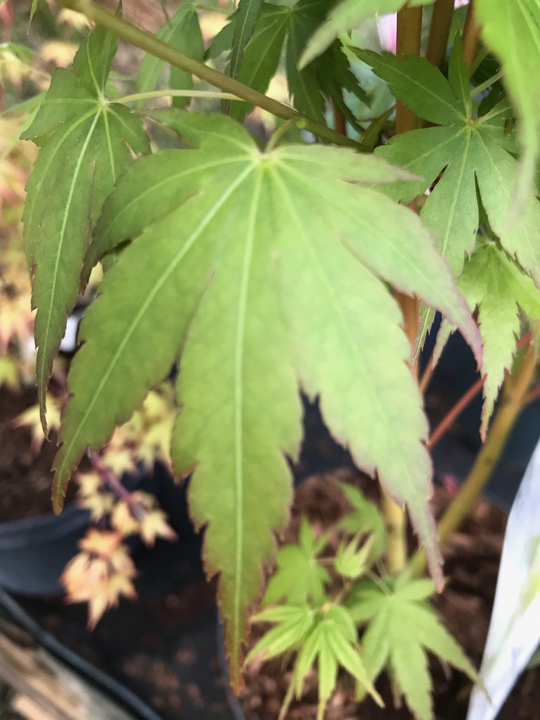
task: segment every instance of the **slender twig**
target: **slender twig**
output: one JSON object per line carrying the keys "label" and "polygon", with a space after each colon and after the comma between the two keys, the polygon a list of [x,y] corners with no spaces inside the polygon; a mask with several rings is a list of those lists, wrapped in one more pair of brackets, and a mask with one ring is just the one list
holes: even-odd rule
{"label": "slender twig", "polygon": [[458,417],[478,394],[481,390],[485,382],[486,378],[484,377],[477,380],[473,385],[452,408],[440,423],[431,435],[427,443],[427,448],[432,449]]}
{"label": "slender twig", "polygon": [[89,455],[89,459],[93,467],[96,471],[103,479],[117,497],[126,503],[131,513],[136,520],[140,520],[144,518],[146,511],[140,502],[134,501],[132,494],[124,487],[120,481],[108,467],[104,463],[102,459],[96,451]]}
{"label": "slender twig", "polygon": [[190,97],[201,98],[238,100],[239,98],[231,93],[212,91],[186,90],[181,90],[166,89],[133,94],[110,100],[109,104],[125,104],[142,100],[164,97]]}
{"label": "slender twig", "polygon": [[435,0],[433,7],[426,54],[426,58],[431,64],[440,68],[445,58],[454,8],[454,0]]}
{"label": "slender twig", "polygon": [[352,147],[360,151],[367,151],[361,144],[309,118],[306,118],[289,106],[285,105],[186,55],[154,36],[89,0],[56,0],[60,5],[86,15],[89,19],[111,31],[118,37],[154,56],[231,94],[276,116],[286,120],[297,117],[305,119],[305,128],[317,136],[338,145]]}
{"label": "slender twig", "polygon": [[479,94],[493,85],[500,79],[501,79],[503,75],[503,71],[501,70],[493,75],[493,76],[489,78],[484,82],[471,90],[470,94],[472,98]]}
{"label": "slender twig", "polygon": [[480,37],[481,27],[477,19],[475,11],[475,0],[470,0],[467,12],[463,33],[463,54],[464,60],[470,72],[476,57],[478,45]]}
{"label": "slender twig", "polygon": [[[511,431],[524,404],[530,383],[534,376],[536,365],[536,360],[533,348],[529,348],[512,375],[508,377],[506,382],[507,390],[490,429],[485,443],[479,452],[469,475],[438,524],[438,541],[441,546],[449,537],[460,525],[469,511],[472,504],[482,491],[499,459]],[[424,549],[419,549],[412,558],[411,568],[416,575],[422,574],[426,566]]]}
{"label": "slender twig", "polygon": [[[483,387],[486,377],[477,380],[452,408],[440,423],[431,435],[426,446],[431,449],[440,439],[458,417],[476,396]],[[516,350],[519,350],[529,343],[531,336],[530,332],[523,335],[516,343]],[[431,357],[428,365],[420,383],[420,390],[424,385],[424,390],[427,383],[424,379],[430,366],[432,373],[435,366],[432,362]]]}
{"label": "slender twig", "polygon": [[344,117],[334,105],[333,109],[334,125],[334,129],[338,132],[343,135],[347,135],[346,121]]}

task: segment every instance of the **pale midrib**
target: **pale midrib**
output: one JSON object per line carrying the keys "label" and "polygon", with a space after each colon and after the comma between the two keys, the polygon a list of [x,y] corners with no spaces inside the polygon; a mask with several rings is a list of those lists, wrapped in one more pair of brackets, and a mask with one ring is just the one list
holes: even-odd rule
{"label": "pale midrib", "polygon": [[105,106],[102,111],[104,122],[107,144],[109,152],[110,165],[111,169],[112,182],[112,186],[114,186],[116,182],[116,171],[111,139],[108,117],[108,111]]}
{"label": "pale midrib", "polygon": [[91,117],[94,113],[94,111],[91,112],[86,114],[75,123],[69,127],[58,143],[47,164],[43,170],[39,181],[35,189],[32,193],[33,197],[35,198],[31,205],[31,210],[29,218],[25,219],[25,229],[32,225],[34,211],[37,198],[46,179],[50,167],[55,159],[58,152],[62,147],[67,138],[83,123]]}
{"label": "pale midrib", "polygon": [[[354,220],[361,226],[364,224],[362,217],[341,206],[333,199],[326,196],[318,187],[311,184],[304,176],[297,173],[290,167],[285,165],[280,165],[284,170],[307,186],[325,200],[335,206],[339,212],[347,215]],[[436,297],[443,299],[438,301],[441,307],[446,307],[448,303],[444,301],[444,297],[440,295],[439,286],[435,283],[431,283],[429,274],[425,273],[424,276],[428,282],[428,286],[432,289]],[[394,252],[399,256],[403,264],[416,269],[418,265],[414,263],[411,259],[401,253],[399,246],[393,245]]]}
{"label": "pale midrib", "polygon": [[[361,370],[363,378],[363,387],[368,390],[371,400],[369,406],[375,409],[383,424],[387,429],[387,434],[391,439],[396,450],[396,454],[402,458],[402,466],[407,469],[410,465],[395,440],[393,427],[380,404],[378,393],[372,383],[370,373],[366,370],[357,346],[351,334],[346,321],[341,311],[332,286],[326,275],[317,255],[313,249],[306,235],[301,221],[282,180],[277,172],[272,172],[277,186],[279,185],[282,196],[286,205],[288,205],[290,214],[293,218],[298,229],[298,236],[302,239],[308,253],[311,257],[329,297],[335,314],[339,321],[352,352],[357,361],[357,367]],[[409,473],[409,477],[414,488],[414,480]],[[418,442],[420,445],[420,437],[417,437]]]}
{"label": "pale midrib", "polygon": [[48,353],[47,351],[53,305],[55,300],[59,263],[62,252],[65,233],[70,212],[75,188],[83,161],[99,117],[98,113],[94,120],[81,150],[75,169],[67,197],[63,219],[56,253],[54,269],[52,276],[52,286],[50,294],[50,299],[47,316],[47,320],[43,342],[39,344],[41,359],[39,370],[39,390],[42,403],[44,403],[46,389],[45,385],[46,363]]}
{"label": "pale midrib", "polygon": [[[421,90],[432,96],[438,102],[448,108],[463,121],[467,121],[467,117],[461,114],[455,106],[433,91],[427,86],[420,83],[414,78],[402,72],[393,66],[390,66],[391,71],[395,73],[399,77],[414,85]],[[386,64],[385,67],[389,67]]]}
{"label": "pale midrib", "polygon": [[[266,58],[266,53],[260,52],[259,59],[249,76],[243,78],[246,83],[252,87],[255,87],[255,81]],[[271,48],[280,34],[284,32],[284,28],[286,20],[281,21],[283,22],[277,24],[275,30],[274,34],[270,39],[267,46]],[[269,25],[266,31],[269,31],[272,25]],[[263,34],[262,30],[259,36]]]}
{"label": "pale midrib", "polygon": [[241,625],[240,619],[244,532],[243,521],[243,390],[243,366],[245,323],[250,272],[255,234],[255,226],[262,181],[262,174],[259,170],[256,179],[248,222],[246,242],[239,299],[235,353],[235,482],[236,524],[235,580],[234,597],[234,647],[238,648],[242,640],[240,629]]}
{"label": "pale midrib", "polygon": [[88,61],[88,65],[89,69],[96,91],[98,97],[102,94],[102,89],[99,84],[96,77],[94,70],[93,63],[90,53],[90,41],[88,40],[86,47],[86,52]]}
{"label": "pale midrib", "polygon": [[[139,204],[147,195],[156,191],[161,187],[191,174],[237,162],[246,162],[246,156],[238,156],[240,157],[228,158],[225,160],[214,161],[188,169],[167,177],[147,188],[140,194],[136,196],[128,203],[123,206],[119,211],[115,213],[113,221],[110,224],[100,235],[99,247],[103,246],[103,240],[110,234],[115,223],[119,222],[126,213],[129,214],[133,205]],[[107,243],[105,247],[109,248]],[[143,228],[138,233],[142,232]],[[124,239],[124,234],[121,238]]]}
{"label": "pale midrib", "polygon": [[203,230],[215,216],[224,204],[251,172],[254,166],[250,165],[242,173],[225,191],[206,215],[195,231],[192,233],[161,277],[156,283],[133,320],[119,345],[92,398],[69,444],[65,446],[64,458],[57,472],[57,481],[63,478],[65,464],[69,462],[70,454],[77,439],[96,403],[112,372],[137,326],[158,292],[199,237]]}
{"label": "pale midrib", "polygon": [[441,253],[446,259],[450,234],[452,228],[455,211],[459,195],[460,195],[461,185],[467,162],[468,154],[471,138],[471,131],[469,131],[466,138],[458,179],[450,208],[447,225],[442,246]]}

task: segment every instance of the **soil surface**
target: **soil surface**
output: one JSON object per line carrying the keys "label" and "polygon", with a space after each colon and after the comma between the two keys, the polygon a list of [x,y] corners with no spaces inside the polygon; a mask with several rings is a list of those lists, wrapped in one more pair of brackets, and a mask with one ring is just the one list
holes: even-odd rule
{"label": "soil surface", "polygon": [[[200,538],[194,534],[186,513],[185,488],[177,486],[159,469],[149,482],[180,538],[179,543],[158,542],[153,549],[142,548],[134,555],[139,574],[136,583],[140,599],[136,602],[122,601],[119,608],[106,614],[92,634],[86,628],[86,610],[82,605],[66,606],[61,599],[17,599],[46,630],[72,649],[131,688],[165,720],[233,720],[240,707],[246,720],[277,720],[291,671],[281,660],[247,668],[246,687],[238,703],[229,706],[220,652],[214,585],[204,582],[200,560]],[[488,630],[507,515],[483,498],[475,504],[468,520],[445,548],[446,589],[435,601],[450,632],[456,637],[478,667]],[[0,389],[1,412],[0,417],[0,521],[11,520],[50,512],[50,467],[56,447],[46,442],[37,458],[32,454],[30,430],[13,426],[12,420],[36,400],[32,391],[16,397]],[[347,466],[340,471],[311,475],[298,486],[290,522],[283,541],[295,542],[301,514],[307,515],[317,533],[333,523],[349,510],[346,500],[333,481],[336,477],[357,484],[373,501],[378,499],[378,484]],[[377,684],[388,707],[382,711],[369,699],[360,705],[355,703],[352,684],[343,676],[326,712],[328,720],[411,720],[406,708],[396,708],[384,678]],[[435,660],[433,664],[435,715],[438,720],[465,720],[471,685],[461,673],[448,672]],[[499,720],[540,720],[540,667],[523,675],[499,716]],[[336,455],[331,444],[315,435],[311,443],[306,443],[297,476],[309,471],[316,454],[330,465],[337,460],[348,464],[346,454]],[[313,672],[307,683],[305,696],[289,708],[288,720],[315,720],[317,703],[316,677]],[[450,482],[447,488],[438,486],[433,501],[438,516],[443,512],[456,488]]]}
{"label": "soil surface", "polygon": [[[56,451],[56,432],[51,432],[50,441],[44,441],[40,452],[36,453],[32,447],[32,435],[29,427],[16,427],[14,422],[19,415],[37,402],[37,393],[34,388],[18,393],[12,393],[2,387],[0,391],[0,523],[38,516],[52,511],[51,500],[52,473],[51,468]],[[66,503],[73,499],[75,489],[73,485],[68,492]]]}

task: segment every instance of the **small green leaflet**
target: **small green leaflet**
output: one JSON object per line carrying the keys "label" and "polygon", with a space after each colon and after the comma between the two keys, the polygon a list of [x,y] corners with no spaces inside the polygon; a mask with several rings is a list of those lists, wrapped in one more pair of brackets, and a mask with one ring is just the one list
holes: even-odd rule
{"label": "small green leaflet", "polygon": [[301,607],[286,606],[273,608],[263,611],[252,618],[252,622],[270,622],[279,624],[267,632],[249,653],[246,663],[258,655],[267,660],[290,651],[298,651],[288,691],[279,716],[281,720],[285,717],[290,703],[294,696],[298,698],[302,695],[304,679],[316,660],[318,664],[319,698],[317,720],[322,720],[327,703],[335,689],[339,667],[342,666],[357,682],[364,692],[369,692],[380,707],[383,705],[382,700],[370,681],[362,660],[357,643],[356,629],[347,610],[340,606],[331,604],[315,612],[307,606]]}
{"label": "small green leaflet", "polygon": [[35,336],[37,347],[37,378],[43,426],[46,430],[45,396],[54,358],[64,333],[67,316],[75,305],[78,295],[82,262],[88,245],[90,228],[97,219],[103,202],[124,170],[132,161],[132,153],[143,154],[149,151],[149,141],[141,121],[122,105],[110,104],[105,100],[104,90],[118,41],[99,27],[82,44],[74,60],[72,70],[58,69],[54,71],[50,87],[30,128],[22,135],[23,139],[35,139],[41,148],[27,184],[27,199],[23,217],[27,258],[33,277],[32,304],[37,309]]}
{"label": "small green leaflet", "polygon": [[205,525],[205,560],[208,576],[220,572],[219,591],[233,684],[240,686],[241,645],[246,632],[246,608],[260,595],[262,584],[261,562],[270,562],[276,548],[272,530],[285,527],[292,480],[285,456],[297,457],[302,433],[298,382],[312,399],[319,394],[323,416],[336,439],[347,445],[360,468],[372,473],[376,468],[385,487],[400,503],[406,502],[418,534],[425,545],[432,574],[442,582],[434,525],[427,501],[430,494],[431,462],[426,448],[427,426],[418,389],[406,363],[411,351],[401,326],[401,314],[384,281],[424,299],[460,328],[481,361],[480,337],[473,319],[430,235],[416,215],[367,185],[407,179],[411,175],[374,157],[326,146],[289,145],[261,153],[248,133],[230,117],[173,111],[154,112],[154,117],[200,148],[166,151],[139,161],[121,179],[106,204],[90,249],[91,263],[129,238],[133,240],[101,282],[102,294],[87,311],[80,330],[81,347],[71,367],[68,385],[72,397],[67,404],[55,466],[54,503],[59,510],[66,484],[87,447],[100,448],[141,403],[149,387],[162,379],[181,354],[178,384],[179,416],[172,441],[175,470],[179,477],[193,471],[189,506],[198,526]]}
{"label": "small green leaflet", "polygon": [[[524,273],[510,257],[493,242],[482,242],[465,266],[458,285],[467,300],[472,311],[479,307],[478,319],[484,347],[482,374],[486,376],[482,417],[481,436],[485,437],[489,420],[504,377],[504,371],[510,369],[516,349],[516,342],[520,332],[520,321],[518,307],[532,320],[540,318],[540,293],[529,276]],[[444,327],[440,330],[444,337],[445,332]]]}
{"label": "small green leaflet", "polygon": [[337,528],[349,534],[354,534],[361,533],[373,535],[374,541],[372,555],[372,560],[374,561],[380,558],[385,551],[386,539],[386,535],[384,521],[379,510],[373,503],[366,499],[362,492],[358,488],[346,483],[340,483],[340,487],[353,507],[353,512],[349,513],[339,521]]}
{"label": "small green leaflet", "polygon": [[466,673],[473,682],[480,682],[475,669],[460,647],[439,621],[436,614],[426,600],[434,591],[433,583],[428,580],[407,581],[403,576],[399,576],[393,587],[384,588],[370,580],[365,580],[354,587],[346,601],[346,605],[353,620],[360,625],[368,624],[361,641],[361,655],[370,679],[374,682],[385,668],[390,675],[393,685],[404,697],[405,701],[417,720],[434,720],[431,696],[432,684],[428,664],[427,651]]}
{"label": "small green leaflet", "polygon": [[270,579],[263,601],[264,605],[276,603],[284,599],[289,605],[304,604],[311,599],[315,604],[322,604],[324,597],[324,588],[331,580],[328,571],[318,563],[317,557],[327,543],[327,537],[323,536],[316,540],[311,527],[307,519],[302,517],[298,544],[289,544],[284,546],[279,550],[277,558],[277,569]]}
{"label": "small green leaflet", "polygon": [[540,86],[537,80],[540,75],[540,0],[516,0],[512,2],[505,0],[478,0],[475,8],[479,19],[483,26],[482,33],[486,44],[495,52],[502,62],[506,85],[518,111],[520,122],[518,133],[523,154],[516,171],[514,179],[516,183],[510,205],[509,226],[515,225],[526,208],[530,194],[534,192],[536,162],[540,153]]}
{"label": "small green leaflet", "polygon": [[[349,67],[349,62],[338,43],[334,43],[322,57],[301,71],[297,68],[300,55],[310,35],[323,20],[330,6],[329,0],[301,0],[292,6],[262,3],[260,14],[250,41],[246,48],[237,80],[261,92],[265,92],[277,70],[284,46],[285,48],[285,62],[289,93],[297,110],[309,117],[325,124],[326,100],[330,101],[353,126],[357,125],[356,119],[347,106],[344,99],[344,90],[353,93],[364,103],[369,101]],[[229,24],[215,38],[216,52],[230,47],[239,15],[234,13]],[[232,101],[231,116],[241,121],[252,108],[248,103]]]}
{"label": "small green leaflet", "polygon": [[[426,200],[420,215],[437,237],[440,249],[457,278],[461,273],[465,258],[474,250],[479,223],[479,202],[477,188],[490,225],[506,251],[540,284],[540,202],[529,196],[525,213],[518,227],[510,228],[507,223],[507,211],[518,164],[511,153],[515,151],[513,137],[506,132],[506,120],[512,117],[512,111],[504,99],[487,114],[478,118],[473,118],[467,69],[463,61],[461,42],[456,36],[450,57],[448,80],[426,60],[408,56],[403,61],[388,53],[380,55],[369,51],[356,50],[359,57],[372,67],[377,75],[386,80],[395,96],[403,101],[416,115],[441,126],[418,130],[396,136],[375,151],[380,156],[425,178],[421,183],[398,183],[383,190],[395,199],[407,203],[423,193],[444,173]],[[417,351],[421,347],[435,315],[424,309]]]}
{"label": "small green leaflet", "polygon": [[[184,0],[173,16],[166,21],[156,34],[159,39],[194,59],[202,61],[204,53],[204,45],[196,8],[196,0]],[[139,92],[147,92],[155,89],[165,64],[162,60],[151,55],[146,54],[140,68],[137,80],[137,85]],[[193,85],[192,75],[174,67],[170,67],[170,89],[191,89]],[[189,98],[174,97],[172,101],[173,107],[185,108],[189,103]]]}
{"label": "small green leaflet", "polygon": [[374,72],[387,81],[393,93],[417,115],[441,126],[413,131],[396,136],[376,151],[380,156],[423,177],[423,181],[392,186],[385,189],[395,199],[407,203],[426,191],[444,169],[444,174],[428,197],[421,214],[438,239],[441,251],[456,276],[460,276],[465,258],[474,250],[479,222],[479,213],[476,183],[491,227],[500,240],[502,245],[540,285],[540,204],[534,197],[529,199],[524,217],[519,227],[509,230],[506,226],[506,217],[517,165],[509,150],[513,150],[512,139],[505,131],[505,121],[513,114],[504,100],[487,114],[475,119],[472,115],[466,67],[463,62],[460,43],[457,37],[451,54],[448,80],[426,60],[408,56],[403,61],[388,52],[381,55],[368,51],[356,50],[358,56],[373,68]]}
{"label": "small green leaflet", "polygon": [[[320,26],[312,36],[300,59],[299,68],[301,69],[305,67],[328,48],[331,43],[340,35],[351,31],[363,24],[366,20],[375,15],[395,13],[406,4],[406,0],[344,0],[332,10],[324,24]],[[435,0],[410,0],[407,6],[411,7],[430,4]]]}
{"label": "small green leaflet", "polygon": [[236,78],[241,67],[245,48],[249,41],[253,33],[262,5],[262,0],[239,0],[238,7],[235,18],[233,34],[231,55],[229,61],[228,72],[231,77]]}

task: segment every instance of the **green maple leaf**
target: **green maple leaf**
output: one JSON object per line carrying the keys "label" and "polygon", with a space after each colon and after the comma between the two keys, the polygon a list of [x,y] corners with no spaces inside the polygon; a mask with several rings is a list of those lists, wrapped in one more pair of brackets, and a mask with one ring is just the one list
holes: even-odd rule
{"label": "green maple leaf", "polygon": [[473,666],[460,647],[439,621],[435,612],[426,600],[434,593],[433,583],[428,580],[417,580],[409,581],[403,576],[399,576],[392,587],[385,588],[370,580],[361,581],[353,590],[345,602],[351,617],[359,625],[368,624],[361,641],[363,660],[370,679],[374,682],[385,668],[390,675],[394,686],[403,695],[408,706],[418,720],[432,720],[433,713],[431,697],[432,683],[428,665],[427,651],[466,673],[475,683],[480,681]]}
{"label": "green maple leaf", "polygon": [[467,69],[463,61],[460,42],[457,37],[451,54],[448,80],[426,60],[407,56],[403,61],[388,53],[378,55],[369,51],[356,51],[360,58],[370,65],[377,74],[388,82],[392,92],[419,116],[441,126],[407,132],[393,138],[383,147],[377,149],[377,154],[391,162],[398,164],[423,177],[422,182],[397,185],[386,190],[396,199],[407,203],[426,191],[444,169],[443,175],[427,199],[420,215],[436,235],[442,253],[457,276],[461,274],[465,257],[474,250],[479,223],[479,211],[476,184],[491,227],[500,240],[503,247],[540,284],[540,203],[534,198],[529,198],[523,220],[517,228],[509,229],[506,223],[508,205],[514,181],[517,163],[511,152],[515,148],[505,128],[505,122],[513,113],[504,100],[484,116],[473,118]]}
{"label": "green maple leaf", "polygon": [[[244,52],[242,63],[238,76],[238,80],[261,92],[266,92],[271,80],[276,73],[282,53],[285,47],[285,63],[289,91],[295,107],[300,112],[324,124],[327,99],[332,102],[341,113],[353,126],[357,125],[356,119],[345,103],[343,92],[348,91],[354,94],[363,102],[367,103],[368,99],[349,67],[349,63],[339,44],[334,42],[324,55],[306,68],[299,70],[298,65],[300,56],[310,35],[323,20],[330,6],[329,0],[302,0],[291,6],[262,3],[259,17],[255,25],[252,37]],[[230,46],[239,18],[235,13],[228,24],[214,40],[216,54]],[[231,115],[241,121],[252,108],[249,104],[233,101]]]}
{"label": "green maple leaf", "polygon": [[34,139],[42,146],[27,184],[27,199],[23,217],[27,259],[33,275],[32,304],[36,308],[35,337],[38,348],[37,361],[37,374],[42,420],[45,429],[45,395],[54,357],[64,334],[67,316],[76,304],[83,258],[87,249],[91,227],[99,215],[103,202],[121,174],[132,161],[132,151],[141,155],[149,151],[149,143],[142,122],[122,105],[108,103],[104,91],[117,42],[113,35],[97,28],[82,44],[75,57],[72,69],[56,69],[53,74],[50,87],[40,105],[35,119],[23,135],[23,139]]}
{"label": "green maple leaf", "polygon": [[429,234],[416,215],[367,185],[408,178],[408,173],[375,157],[324,146],[286,146],[262,153],[247,132],[230,118],[172,111],[153,114],[200,148],[168,151],[141,160],[123,176],[105,206],[91,251],[93,259],[128,239],[134,239],[102,280],[102,296],[88,309],[80,330],[82,345],[72,365],[68,385],[72,397],[67,405],[55,464],[54,499],[58,510],[68,479],[88,446],[99,448],[141,403],[148,388],[162,379],[181,354],[177,396],[182,407],[172,441],[175,470],[179,476],[194,471],[190,491],[190,510],[198,526],[206,525],[204,558],[209,576],[220,571],[219,594],[223,614],[228,620],[226,633],[233,682],[238,686],[247,607],[259,596],[262,582],[261,562],[271,559],[276,544],[271,529],[284,528],[291,491],[290,471],[285,456],[297,457],[301,436],[301,405],[297,388],[298,381],[312,399],[319,394],[323,415],[335,437],[348,446],[358,465],[370,473],[376,469],[387,491],[408,507],[416,529],[426,546],[432,573],[441,578],[434,524],[426,501],[430,494],[431,464],[425,445],[427,426],[418,389],[406,363],[411,351],[402,329],[400,311],[383,280],[420,297],[457,324],[480,357],[478,330]]}
{"label": "green maple leaf", "polygon": [[355,679],[364,692],[369,692],[377,703],[382,706],[382,701],[370,680],[358,648],[356,628],[347,610],[338,605],[329,604],[316,612],[307,606],[299,607],[284,606],[265,610],[253,617],[251,622],[270,622],[279,624],[265,633],[248,655],[246,662],[258,656],[266,660],[294,650],[297,654],[289,687],[279,718],[284,719],[293,696],[299,698],[302,694],[305,677],[316,660],[318,665],[319,699],[317,720],[322,720],[327,703],[335,689],[339,666],[345,668]]}
{"label": "green maple leaf", "polygon": [[520,122],[518,135],[523,153],[515,177],[516,185],[510,205],[510,225],[517,221],[527,205],[527,198],[534,189],[534,183],[536,164],[540,151],[540,87],[537,79],[540,75],[540,5],[537,0],[517,0],[513,3],[502,0],[478,0],[476,11],[483,26],[482,33],[485,41],[501,60],[504,70],[504,79],[519,114]]}
{"label": "green maple leaf", "polygon": [[289,605],[304,604],[311,598],[315,604],[322,604],[324,596],[325,585],[329,584],[331,579],[327,570],[318,563],[317,557],[327,543],[327,536],[316,539],[307,518],[302,517],[298,544],[291,544],[283,546],[279,551],[277,558],[277,570],[270,579],[262,604],[272,604],[285,599]]}
{"label": "green maple leaf", "polygon": [[340,483],[340,487],[353,507],[354,511],[348,514],[340,520],[337,526],[339,529],[349,534],[355,534],[360,533],[373,535],[373,550],[371,554],[372,561],[375,561],[381,557],[385,550],[386,540],[386,534],[384,520],[378,508],[373,503],[366,499],[362,492],[358,488],[346,483]]}
{"label": "green maple leaf", "polygon": [[[466,262],[458,284],[472,311],[479,309],[478,318],[484,349],[482,372],[486,377],[484,388],[484,402],[482,414],[481,436],[485,437],[489,420],[503,380],[505,370],[510,370],[516,350],[516,344],[520,331],[520,308],[528,318],[534,320],[540,318],[540,292],[531,280],[508,255],[492,241],[480,243],[470,260]],[[452,329],[445,324],[441,329],[441,336],[437,341],[437,354],[439,355]]]}
{"label": "green maple leaf", "polygon": [[[361,25],[368,19],[378,14],[388,14],[395,13],[406,4],[406,0],[342,0],[330,13],[326,22],[319,27],[313,35],[301,57],[299,65],[302,69],[328,48],[331,43],[340,35],[348,33]],[[408,7],[430,4],[435,0],[409,0]]]}
{"label": "green maple leaf", "polygon": [[[178,9],[164,24],[155,35],[164,42],[194,59],[202,61],[204,53],[204,44],[197,13],[197,5],[195,0],[185,0]],[[137,87],[140,92],[146,92],[154,90],[163,71],[165,62],[154,56],[146,54],[140,68],[137,80]],[[193,79],[191,74],[171,66],[169,84],[171,89],[191,89],[193,85]],[[174,107],[186,107],[191,99],[180,97],[173,97],[172,103]]]}

